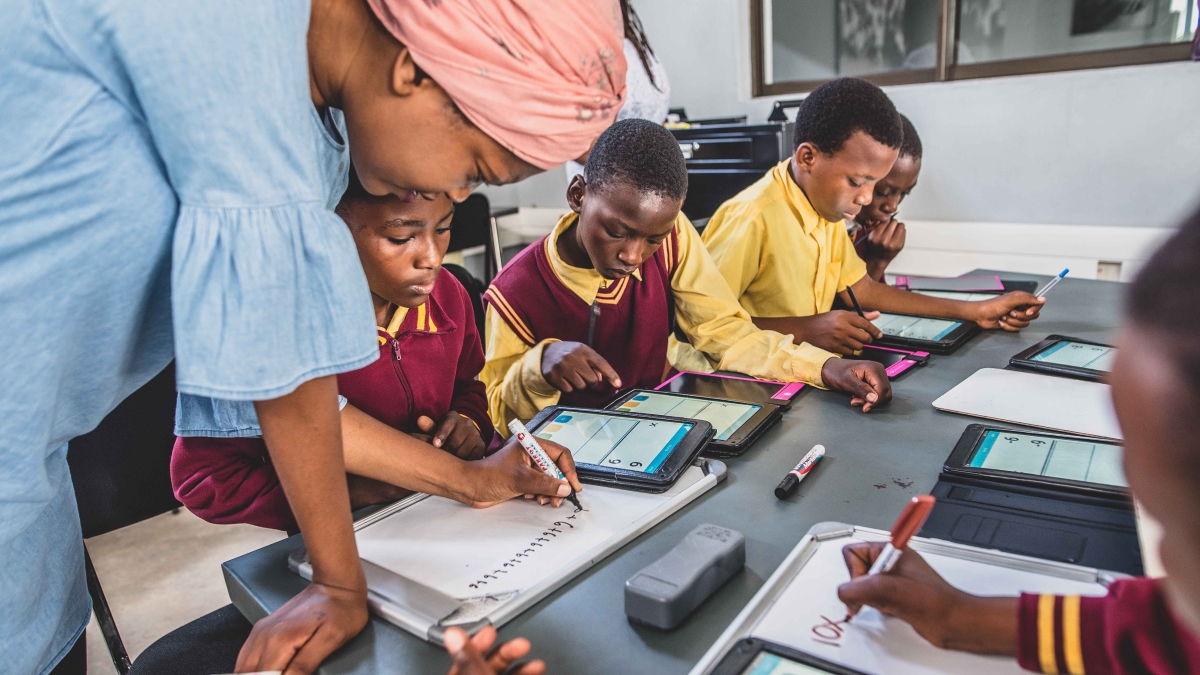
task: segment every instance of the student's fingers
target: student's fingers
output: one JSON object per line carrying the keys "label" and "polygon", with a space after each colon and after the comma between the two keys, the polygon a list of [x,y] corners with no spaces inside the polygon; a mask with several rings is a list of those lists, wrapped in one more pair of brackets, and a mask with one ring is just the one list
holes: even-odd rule
{"label": "student's fingers", "polygon": [[417,420],[417,426],[419,430],[427,434],[433,431],[435,424],[434,420],[430,417],[422,414]]}
{"label": "student's fingers", "polygon": [[587,348],[587,356],[589,364],[598,372],[603,379],[607,381],[615,388],[621,388],[621,383],[620,376],[612,367],[601,355],[590,348]]}
{"label": "student's fingers", "polygon": [[547,667],[544,661],[540,660],[534,660],[520,666],[513,675],[544,675],[547,671]]}
{"label": "student's fingers", "polygon": [[[562,374],[562,380],[574,390],[582,390],[587,388],[588,383],[583,374],[578,369],[572,368],[566,368]],[[590,368],[586,371],[590,373]]]}
{"label": "student's fingers", "polygon": [[[851,314],[850,319],[851,325],[860,332],[865,333],[867,337],[866,342],[870,342],[873,339],[879,339],[883,335],[882,331],[867,318],[861,317],[856,314]],[[877,319],[879,312],[872,312]]]}
{"label": "student's fingers", "polygon": [[1030,324],[1030,321],[1023,319],[1014,318],[1010,316],[1005,316],[1000,319],[999,324],[1001,328],[1007,331],[1014,332],[1018,331],[1026,327]]}
{"label": "student's fingers", "polygon": [[516,474],[516,484],[511,493],[520,494],[533,494],[540,505],[549,503],[551,497],[565,497],[570,494],[571,488],[569,483],[556,479],[534,467],[525,467]]}
{"label": "student's fingers", "polygon": [[493,646],[497,637],[497,633],[494,627],[489,625],[483,628],[470,638],[471,644],[482,654],[486,655],[487,651]]}
{"label": "student's fingers", "polygon": [[878,311],[864,311],[864,316],[868,321],[872,321],[878,318],[882,314]]}
{"label": "student's fingers", "polygon": [[856,386],[856,390],[852,392],[855,396],[864,399],[863,412],[868,412],[874,407],[890,401],[892,395],[891,391],[890,382],[882,365],[871,361],[857,361],[852,363],[851,368]]}
{"label": "student's fingers", "polygon": [[866,575],[886,545],[881,542],[858,542],[843,547],[842,554],[848,570],[852,579]]}
{"label": "student's fingers", "polygon": [[529,654],[531,650],[531,643],[522,636],[501,644],[488,661],[488,665],[498,673],[502,672],[513,663]]}
{"label": "student's fingers", "polygon": [[[435,447],[442,447],[455,431],[463,419],[456,411],[449,411],[441,420],[436,430],[433,434],[432,443]],[[422,416],[422,420],[429,418]],[[418,423],[420,426],[420,419]]]}
{"label": "student's fingers", "polygon": [[1045,298],[1039,298],[1031,293],[1023,291],[1014,291],[1002,295],[1000,299],[1002,300],[1005,307],[1005,313],[1012,309],[1021,308],[1032,306],[1040,306],[1045,303]]}
{"label": "student's fingers", "polygon": [[577,492],[582,491],[582,486],[579,480],[572,454],[569,449],[557,443],[543,439],[538,441],[542,447],[556,464],[567,479],[572,488]]}
{"label": "student's fingers", "polygon": [[905,599],[905,590],[914,591],[913,584],[900,579],[892,574],[877,574],[858,577],[838,587],[837,591],[839,599],[846,605],[851,615],[856,614],[864,606],[870,606],[885,614],[897,616],[903,619],[910,614],[909,603]]}
{"label": "student's fingers", "polygon": [[482,652],[472,642],[460,628],[448,628],[443,636],[443,642],[447,650],[452,655],[452,665],[447,675],[494,675],[494,671],[490,668],[485,660]]}

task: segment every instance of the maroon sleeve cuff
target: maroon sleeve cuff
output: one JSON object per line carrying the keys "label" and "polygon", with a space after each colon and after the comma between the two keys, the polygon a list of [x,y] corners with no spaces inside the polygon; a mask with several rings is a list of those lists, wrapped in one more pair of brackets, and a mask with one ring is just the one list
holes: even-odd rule
{"label": "maroon sleeve cuff", "polygon": [[1107,650],[1108,641],[1106,638],[1107,610],[1113,600],[1111,594],[1106,596],[1084,597],[1080,599],[1080,634],[1082,645],[1084,669],[1088,675],[1109,675],[1115,671]]}
{"label": "maroon sleeve cuff", "polygon": [[1043,672],[1040,666],[1038,647],[1038,606],[1040,594],[1022,593],[1019,599],[1018,610],[1018,645],[1017,656],[1020,667],[1026,670],[1039,673]]}

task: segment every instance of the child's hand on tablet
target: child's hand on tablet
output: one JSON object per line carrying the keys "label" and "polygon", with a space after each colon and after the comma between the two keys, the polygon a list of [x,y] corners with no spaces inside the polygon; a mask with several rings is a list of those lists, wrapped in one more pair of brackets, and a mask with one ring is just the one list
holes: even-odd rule
{"label": "child's hand on tablet", "polygon": [[1014,332],[1026,327],[1039,316],[1041,307],[1045,302],[1045,298],[1039,298],[1030,293],[1022,291],[1012,291],[990,300],[978,302],[977,313],[973,320],[982,328],[989,329],[1001,328],[1006,331]]}
{"label": "child's hand on tablet", "polygon": [[499,675],[503,673],[512,673],[512,675],[541,675],[546,672],[545,663],[539,659],[521,665],[514,671],[507,670],[513,663],[527,655],[532,647],[526,638],[517,638],[502,644],[489,659],[484,656],[496,641],[497,633],[493,627],[487,626],[470,638],[459,628],[448,628],[444,634],[443,643],[454,660],[447,675]]}
{"label": "child's hand on tablet", "polygon": [[848,545],[841,550],[852,580],[838,587],[838,596],[847,606],[849,617],[857,614],[863,606],[873,607],[885,615],[896,617],[908,623],[924,638],[936,647],[979,653],[1015,655],[1017,650],[1017,598],[979,597],[964,592],[950,585],[918,554],[910,549],[905,550],[895,567],[888,573],[868,575],[869,569],[884,548],[884,542],[861,542]]}
{"label": "child's hand on tablet", "polygon": [[832,357],[828,359],[822,367],[821,375],[825,385],[832,390],[847,392],[852,395],[851,406],[862,406],[864,412],[890,401],[892,396],[890,384],[885,368],[878,362],[853,360]]}
{"label": "child's hand on tablet", "polygon": [[542,355],[542,373],[547,382],[557,390],[566,393],[587,389],[600,389],[606,381],[614,388],[621,388],[621,382],[618,374],[605,359],[594,350],[583,343],[575,342],[554,342],[545,346]]}
{"label": "child's hand on tablet", "polygon": [[436,447],[444,449],[464,460],[476,460],[483,456],[486,446],[475,423],[468,418],[451,409],[436,426],[432,418],[422,415],[417,420],[418,428],[428,436],[428,442]]}
{"label": "child's hand on tablet", "polygon": [[853,354],[884,334],[870,321],[880,316],[878,312],[866,312],[865,318],[852,311],[834,310],[807,317],[753,317],[755,325],[764,330],[770,330],[783,334],[791,335],[797,344],[804,342],[833,353],[844,355]]}
{"label": "child's hand on tablet", "polygon": [[528,499],[536,499],[539,504],[549,504],[557,508],[574,487],[577,492],[582,490],[570,451],[558,444],[544,439],[538,439],[538,443],[558,466],[569,482],[557,480],[533,466],[532,461],[527,453],[515,439],[510,439],[501,449],[489,457],[477,461],[464,463],[463,467],[466,478],[463,485],[448,486],[456,500],[478,508],[484,508],[522,495]]}

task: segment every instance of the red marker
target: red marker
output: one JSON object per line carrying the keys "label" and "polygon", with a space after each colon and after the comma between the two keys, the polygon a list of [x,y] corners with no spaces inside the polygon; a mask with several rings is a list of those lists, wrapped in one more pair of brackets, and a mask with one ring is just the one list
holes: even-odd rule
{"label": "red marker", "polygon": [[867,574],[871,575],[890,572],[897,562],[909,541],[920,529],[928,517],[936,501],[932,495],[920,495],[912,498],[898,518],[891,531],[891,540],[885,547]]}

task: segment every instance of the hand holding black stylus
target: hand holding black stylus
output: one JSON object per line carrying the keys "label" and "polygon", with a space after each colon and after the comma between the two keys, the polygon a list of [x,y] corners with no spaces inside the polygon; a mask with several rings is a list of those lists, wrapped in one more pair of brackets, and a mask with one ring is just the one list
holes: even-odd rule
{"label": "hand holding black stylus", "polygon": [[847,285],[846,291],[850,299],[855,310],[858,314],[862,318],[866,319],[865,315],[851,287]]}

